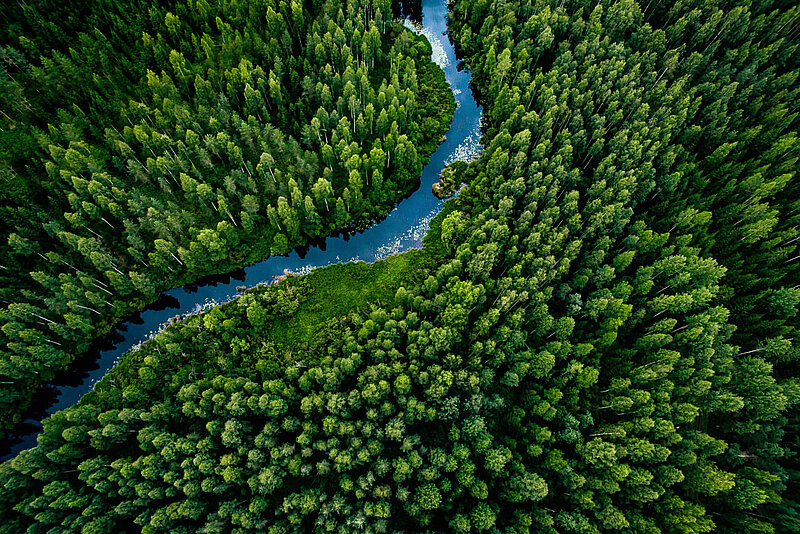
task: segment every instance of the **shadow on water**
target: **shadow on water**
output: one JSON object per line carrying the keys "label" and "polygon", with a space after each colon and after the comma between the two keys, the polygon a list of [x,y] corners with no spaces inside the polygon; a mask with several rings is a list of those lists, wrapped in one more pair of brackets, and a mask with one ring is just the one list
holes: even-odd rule
{"label": "shadow on water", "polygon": [[[198,278],[195,282],[182,286],[187,293],[195,293],[201,288],[205,286],[223,286],[228,285],[233,281],[245,281],[246,276],[244,268],[241,268],[222,274],[209,275]],[[165,297],[171,299],[168,308],[180,308],[180,301],[176,298],[165,294],[160,295],[159,300]],[[148,309],[159,309],[148,306]]]}
{"label": "shadow on water", "polygon": [[422,21],[423,15],[422,0],[394,0],[392,3],[392,13],[395,18],[404,18],[416,22]]}
{"label": "shadow on water", "polygon": [[432,194],[431,189],[445,166],[456,160],[468,160],[476,156],[480,149],[481,108],[477,105],[469,80],[469,73],[457,59],[454,47],[446,36],[447,5],[445,0],[400,2],[402,11],[412,20],[422,19],[422,24],[416,29],[431,41],[434,61],[442,68],[453,92],[457,105],[453,120],[445,138],[422,171],[419,187],[407,195],[385,218],[371,225],[319,239],[284,256],[275,256],[256,264],[221,275],[206,276],[189,285],[167,291],[145,309],[127,318],[110,332],[92,343],[90,350],[78,357],[70,367],[36,392],[30,407],[23,415],[23,419],[0,444],[0,457],[6,459],[36,444],[36,437],[42,428],[41,421],[52,414],[75,404],[113,367],[126,352],[155,335],[161,326],[175,316],[198,312],[209,306],[225,302],[235,297],[243,287],[251,287],[262,282],[269,282],[286,273],[305,274],[314,268],[349,261],[376,261],[393,254],[420,247],[430,221],[441,209],[444,203]]}

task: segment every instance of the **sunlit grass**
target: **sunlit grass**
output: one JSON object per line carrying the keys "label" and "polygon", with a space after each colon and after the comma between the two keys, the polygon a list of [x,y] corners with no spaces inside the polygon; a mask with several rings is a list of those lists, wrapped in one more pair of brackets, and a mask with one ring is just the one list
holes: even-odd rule
{"label": "sunlit grass", "polygon": [[443,219],[455,206],[450,201],[438,216],[431,221],[431,228],[426,235],[423,249],[413,249],[370,264],[361,261],[332,265],[316,269],[309,274],[301,277],[291,277],[283,284],[300,284],[304,279],[311,291],[293,316],[274,320],[265,336],[268,340],[290,349],[297,349],[313,344],[316,336],[325,335],[322,331],[331,319],[345,319],[349,314],[368,311],[372,305],[383,306],[390,305],[399,287],[408,286],[425,278],[437,266],[444,251],[440,239],[440,226]]}

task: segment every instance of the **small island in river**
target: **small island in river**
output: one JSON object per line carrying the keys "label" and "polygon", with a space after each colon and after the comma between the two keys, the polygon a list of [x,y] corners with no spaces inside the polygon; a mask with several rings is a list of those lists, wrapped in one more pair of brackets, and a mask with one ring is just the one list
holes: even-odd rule
{"label": "small island in river", "polygon": [[456,161],[443,169],[440,174],[440,180],[432,186],[432,191],[435,196],[440,199],[444,199],[453,196],[463,183],[462,177],[468,166],[466,162],[460,161]]}

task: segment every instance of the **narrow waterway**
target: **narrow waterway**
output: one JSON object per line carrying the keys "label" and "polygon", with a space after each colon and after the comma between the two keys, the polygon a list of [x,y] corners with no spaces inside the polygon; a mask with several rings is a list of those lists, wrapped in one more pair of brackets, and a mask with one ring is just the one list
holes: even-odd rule
{"label": "narrow waterway", "polygon": [[41,420],[53,413],[73,405],[101,379],[127,351],[153,336],[164,323],[174,316],[201,311],[236,297],[240,286],[251,287],[262,282],[269,282],[288,272],[304,274],[317,267],[348,261],[376,261],[393,254],[420,247],[430,221],[442,208],[443,202],[433,195],[431,189],[445,166],[457,160],[469,161],[479,153],[481,108],[474,99],[469,84],[470,74],[465,70],[458,71],[455,51],[446,35],[447,0],[422,0],[422,25],[414,25],[414,30],[425,35],[432,44],[434,62],[442,68],[454,94],[457,105],[452,123],[445,140],[438,148],[422,172],[420,187],[410,196],[398,204],[386,219],[357,234],[327,239],[318,247],[311,247],[302,256],[296,251],[287,256],[271,258],[202,285],[194,285],[165,292],[156,303],[143,311],[134,319],[121,324],[96,345],[97,349],[84,356],[54,381],[41,389],[34,398],[28,419],[16,427],[13,433],[0,442],[0,455],[6,459],[36,444],[36,437],[42,428]]}

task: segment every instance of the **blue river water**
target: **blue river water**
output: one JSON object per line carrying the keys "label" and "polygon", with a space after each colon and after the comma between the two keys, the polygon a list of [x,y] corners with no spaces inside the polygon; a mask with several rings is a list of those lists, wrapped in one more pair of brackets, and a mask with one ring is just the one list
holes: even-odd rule
{"label": "blue river water", "polygon": [[127,322],[120,324],[98,344],[98,349],[83,357],[35,396],[28,418],[0,443],[0,459],[7,459],[36,444],[36,437],[42,428],[41,420],[78,402],[119,360],[124,354],[153,335],[172,317],[199,311],[234,298],[242,286],[251,287],[263,282],[270,282],[289,272],[304,274],[317,267],[348,261],[376,261],[393,254],[420,247],[430,221],[442,208],[444,203],[433,195],[431,189],[445,166],[456,160],[471,160],[479,153],[481,108],[474,99],[469,84],[470,74],[465,70],[459,70],[454,48],[446,35],[447,4],[445,0],[422,0],[422,24],[405,23],[427,37],[433,48],[432,60],[442,68],[454,94],[457,105],[452,123],[445,140],[434,153],[422,171],[420,187],[395,207],[384,220],[359,233],[327,239],[319,245],[307,249],[304,254],[294,251],[286,256],[274,256],[223,277],[214,277],[212,282],[168,290],[152,305]]}

